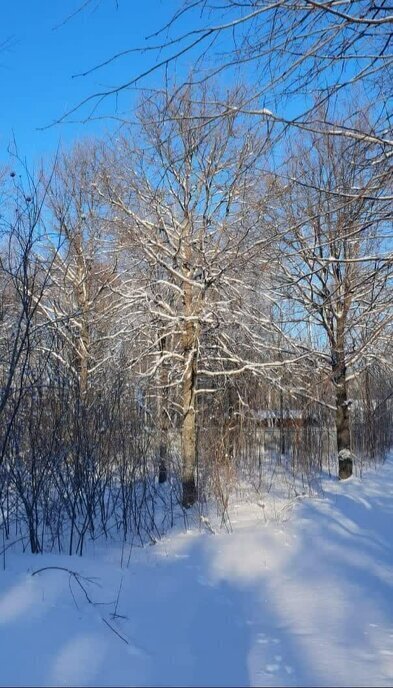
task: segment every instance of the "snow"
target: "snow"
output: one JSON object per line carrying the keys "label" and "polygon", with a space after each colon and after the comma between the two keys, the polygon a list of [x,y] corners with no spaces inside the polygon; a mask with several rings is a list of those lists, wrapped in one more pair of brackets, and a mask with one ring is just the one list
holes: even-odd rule
{"label": "snow", "polygon": [[343,461],[348,460],[352,460],[354,459],[354,455],[352,453],[349,449],[341,449],[338,455],[339,460]]}
{"label": "snow", "polygon": [[[110,686],[138,685],[143,686],[239,686],[340,686],[393,685],[393,554],[391,532],[393,509],[393,456],[376,470],[370,468],[362,477],[340,482],[326,478],[319,497],[299,500],[292,510],[280,508],[272,520],[260,504],[243,502],[231,505],[232,534],[220,532],[205,519],[201,529],[174,530],[154,546],[133,549],[128,566],[128,554],[117,545],[98,546],[83,558],[58,555],[27,555],[8,549],[5,570],[0,572],[0,685]],[[65,567],[81,577],[53,568],[31,575],[33,571],[47,567]]]}

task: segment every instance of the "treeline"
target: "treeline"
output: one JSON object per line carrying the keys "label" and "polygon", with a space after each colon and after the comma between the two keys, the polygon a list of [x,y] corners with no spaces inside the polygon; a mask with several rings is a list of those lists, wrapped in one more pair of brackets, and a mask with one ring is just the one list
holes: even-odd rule
{"label": "treeline", "polygon": [[[326,467],[345,478],[352,474],[353,461],[382,458],[392,443],[392,324],[391,171],[388,158],[375,154],[379,142],[331,135],[331,121],[316,132],[291,133],[276,144],[272,129],[240,111],[245,93],[239,88],[223,96],[205,86],[158,94],[145,93],[137,112],[138,124],[107,139],[81,142],[33,177],[26,171],[5,170],[2,180],[0,259],[0,524],[6,539],[27,536],[33,553],[49,548],[82,553],[86,539],[120,532],[123,537],[155,538],[172,523],[177,503],[186,509],[213,496],[225,514],[231,489],[245,477],[261,487],[266,470],[272,473],[277,465],[306,480]],[[369,116],[358,106],[357,122]]]}

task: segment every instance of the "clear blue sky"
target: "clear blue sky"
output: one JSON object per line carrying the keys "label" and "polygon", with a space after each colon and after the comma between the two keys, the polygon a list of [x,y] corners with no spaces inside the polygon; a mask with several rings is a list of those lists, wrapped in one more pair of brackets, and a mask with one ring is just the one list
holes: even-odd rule
{"label": "clear blue sky", "polygon": [[[98,134],[110,126],[108,120],[58,125],[42,131],[38,130],[58,118],[88,95],[97,91],[125,81],[144,70],[157,56],[135,53],[86,78],[72,79],[72,75],[91,67],[119,51],[144,45],[146,36],[164,25],[179,5],[178,0],[117,0],[91,0],[85,9],[64,24],[59,26],[72,12],[83,4],[83,0],[15,0],[3,4],[0,31],[0,45],[9,38],[8,44],[0,50],[0,78],[1,96],[0,119],[0,165],[6,160],[8,146],[14,135],[21,155],[32,165],[56,150],[59,141],[66,145],[81,136]],[[131,106],[134,95],[129,93],[120,101],[120,109]],[[156,75],[143,83],[159,85],[160,75]],[[114,112],[116,103],[112,101],[105,104],[106,112]],[[188,56],[184,66],[188,69],[192,56]],[[183,28],[191,28],[189,18]]]}
{"label": "clear blue sky", "polygon": [[[163,58],[164,54],[157,51],[148,53],[133,52],[86,77],[72,78],[75,74],[88,70],[119,52],[166,41],[166,33],[148,43],[144,38],[165,26],[181,4],[181,0],[15,0],[3,3],[0,27],[0,168],[8,157],[7,149],[15,136],[20,156],[26,158],[30,168],[56,152],[59,143],[65,148],[80,137],[99,135],[115,125],[112,119],[103,118],[81,123],[91,109],[81,109],[71,117],[74,121],[48,127],[85,98],[95,93],[129,81]],[[138,94],[137,90],[124,92],[118,100],[112,99],[105,101],[98,114],[114,114],[127,119],[132,118],[132,108]],[[180,81],[193,66],[193,58],[201,54],[199,46],[175,64],[171,63],[171,75]],[[200,11],[186,13],[176,25],[177,35],[201,26]],[[285,116],[292,116],[303,109],[306,101],[303,94],[285,104]],[[163,73],[156,71],[137,86],[163,86]],[[223,35],[215,45],[216,54],[232,45],[230,37]],[[226,72],[221,77],[227,87],[235,75]],[[243,66],[242,78],[254,79]],[[85,5],[74,17],[70,16]],[[179,44],[172,49],[179,50]]]}

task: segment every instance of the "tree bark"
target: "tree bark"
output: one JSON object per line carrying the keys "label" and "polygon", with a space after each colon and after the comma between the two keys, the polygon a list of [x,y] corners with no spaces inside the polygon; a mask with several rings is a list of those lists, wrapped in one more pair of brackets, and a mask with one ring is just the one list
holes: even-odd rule
{"label": "tree bark", "polygon": [[338,341],[339,345],[333,353],[333,377],[336,390],[336,430],[339,468],[338,466],[339,479],[346,479],[352,476],[353,468],[353,460],[351,451],[348,398],[347,393],[347,388],[346,369],[343,343],[343,333],[339,332]]}
{"label": "tree bark", "polygon": [[235,452],[236,417],[236,410],[238,403],[238,399],[236,389],[231,380],[227,380],[226,412],[224,422],[223,434],[224,436],[224,444],[226,457],[231,461],[233,460]]}
{"label": "tree bark", "polygon": [[182,430],[182,488],[183,492],[182,499],[182,505],[186,508],[190,507],[197,501],[197,493],[195,479],[196,455],[196,433],[195,410],[194,406],[195,402],[195,392],[193,389],[193,376],[187,374],[187,378],[184,383],[183,390],[184,410]]}
{"label": "tree bark", "polygon": [[197,453],[196,430],[195,396],[196,370],[197,359],[195,350],[185,349],[185,354],[188,358],[183,384],[183,403],[182,444],[182,505],[186,508],[190,507],[197,501],[197,492],[195,480],[195,473]]}
{"label": "tree bark", "polygon": [[[159,446],[158,469],[158,481],[160,485],[167,481],[168,473],[167,466],[169,421],[168,414],[168,372],[165,363],[161,363],[159,375],[159,380],[161,389],[158,402],[159,430]],[[160,342],[160,354],[162,359],[165,349],[166,343],[166,339],[164,336]]]}
{"label": "tree bark", "polygon": [[[197,364],[197,329],[194,322],[187,320],[183,333],[183,353],[185,366],[183,384],[183,415],[181,440],[182,450],[182,505],[186,508],[191,507],[197,500],[197,490],[195,480],[195,473],[197,457],[196,424],[196,396]],[[184,305],[186,318],[193,314],[193,298],[192,287],[186,282],[184,287]]]}
{"label": "tree bark", "polygon": [[167,480],[167,449],[165,444],[160,444],[160,454],[159,471],[158,478],[159,484],[164,484]]}
{"label": "tree bark", "polygon": [[167,412],[165,407],[163,398],[161,398],[159,402],[159,421],[160,425],[159,432],[160,432],[159,439],[158,473],[158,481],[160,485],[167,481],[167,462],[168,422]]}
{"label": "tree bark", "polygon": [[75,254],[77,279],[75,288],[76,300],[80,318],[80,328],[79,339],[77,343],[77,369],[79,377],[79,391],[82,402],[84,402],[87,394],[89,372],[88,368],[89,364],[90,337],[89,326],[89,316],[88,279],[88,275],[83,252],[83,247],[82,232],[78,228],[73,239],[73,246]]}

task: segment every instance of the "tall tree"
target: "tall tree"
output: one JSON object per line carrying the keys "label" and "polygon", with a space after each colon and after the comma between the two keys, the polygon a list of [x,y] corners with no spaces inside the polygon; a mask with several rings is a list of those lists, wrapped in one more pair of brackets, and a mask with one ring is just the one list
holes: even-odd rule
{"label": "tall tree", "polygon": [[53,248],[53,237],[61,243],[61,250],[56,252],[51,272],[52,286],[47,299],[39,304],[63,342],[63,351],[53,352],[67,369],[77,386],[81,401],[86,399],[92,376],[97,377],[108,358],[106,338],[113,338],[114,314],[116,307],[116,294],[110,289],[116,282],[116,260],[111,244],[111,230],[105,214],[105,209],[94,185],[98,173],[98,144],[86,142],[76,146],[72,152],[59,158],[49,189],[47,206],[51,226],[47,236]]}
{"label": "tall tree", "polygon": [[[211,382],[216,376],[229,377],[248,369],[259,370],[266,366],[268,344],[264,334],[269,325],[269,315],[261,290],[261,279],[268,266],[268,239],[262,235],[258,218],[263,212],[263,204],[251,204],[259,183],[256,169],[267,143],[234,114],[219,124],[209,119],[215,101],[206,89],[190,90],[179,97],[167,94],[145,101],[139,112],[140,126],[138,137],[118,139],[112,154],[107,156],[105,173],[99,187],[101,195],[111,205],[123,246],[128,248],[130,259],[127,278],[124,282],[124,297],[129,306],[141,352],[134,362],[139,363],[141,374],[152,377],[165,363],[171,370],[164,385],[180,388],[178,407],[181,417],[183,506],[191,506],[197,498],[195,475],[197,460],[196,416],[199,396],[215,389]],[[258,284],[253,284],[252,272],[260,274]],[[237,94],[230,94],[227,104],[236,102]]]}
{"label": "tall tree", "polygon": [[[370,176],[368,162],[368,147],[364,143],[338,139],[328,133],[319,133],[298,143],[296,153],[287,170],[287,179],[296,180],[286,184],[278,182],[281,189],[277,212],[285,232],[281,241],[283,257],[279,264],[279,279],[281,292],[287,303],[292,304],[291,323],[296,325],[304,346],[319,363],[320,375],[331,380],[333,387],[340,478],[348,478],[352,473],[349,382],[373,363],[373,352],[387,340],[393,320],[393,303],[390,282],[393,269],[390,223],[391,203],[388,191],[388,175],[384,164],[379,167],[377,175]],[[381,182],[376,188],[375,178]]]}

